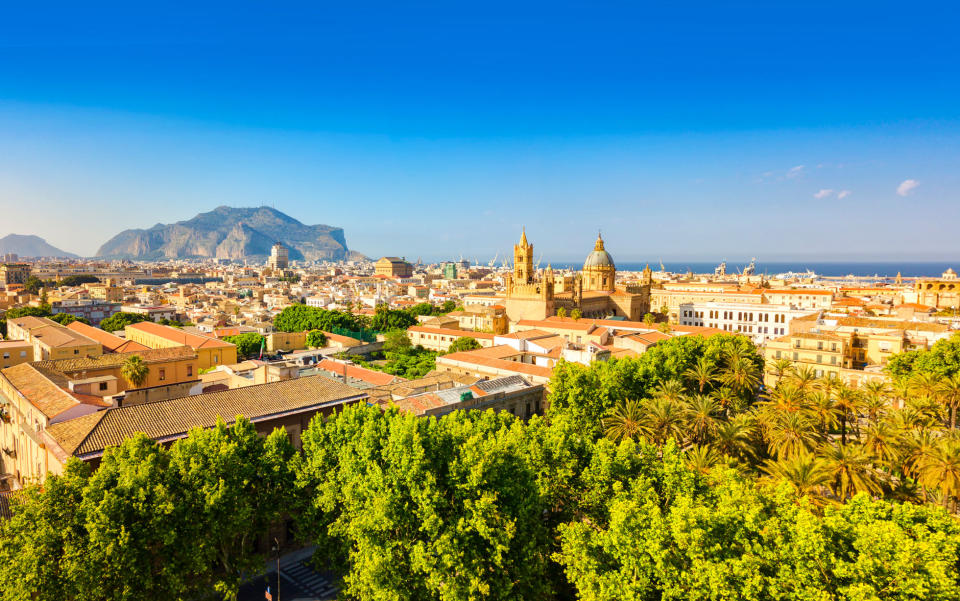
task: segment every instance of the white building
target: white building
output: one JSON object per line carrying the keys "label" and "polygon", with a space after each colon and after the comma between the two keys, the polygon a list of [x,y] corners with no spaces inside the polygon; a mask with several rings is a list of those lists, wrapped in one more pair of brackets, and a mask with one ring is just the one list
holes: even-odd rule
{"label": "white building", "polygon": [[269,266],[275,270],[283,270],[288,268],[289,264],[289,255],[288,250],[284,245],[278,242],[271,247],[271,252],[269,260]]}
{"label": "white building", "polygon": [[729,332],[747,335],[757,344],[762,344],[767,340],[789,334],[789,323],[795,318],[811,314],[810,310],[789,305],[704,302],[706,303],[680,303],[678,312],[680,325],[689,326],[703,326],[721,329]]}

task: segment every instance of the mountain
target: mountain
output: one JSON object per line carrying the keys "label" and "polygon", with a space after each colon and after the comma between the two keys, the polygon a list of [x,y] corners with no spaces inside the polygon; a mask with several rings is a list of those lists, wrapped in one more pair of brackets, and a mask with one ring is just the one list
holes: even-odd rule
{"label": "mountain", "polygon": [[201,213],[189,220],[170,224],[158,224],[148,229],[125,230],[107,241],[97,252],[97,256],[150,260],[164,258],[187,258],[204,257],[234,259],[268,257],[272,245],[278,241],[288,247],[290,260],[342,260],[348,255],[343,229],[325,225],[307,225],[271,207],[247,208],[236,208],[221,206],[207,213]]}
{"label": "mountain", "polygon": [[23,257],[47,257],[70,258],[77,258],[77,255],[59,249],[49,244],[43,239],[34,235],[25,235],[11,234],[0,239],[0,255],[14,253]]}

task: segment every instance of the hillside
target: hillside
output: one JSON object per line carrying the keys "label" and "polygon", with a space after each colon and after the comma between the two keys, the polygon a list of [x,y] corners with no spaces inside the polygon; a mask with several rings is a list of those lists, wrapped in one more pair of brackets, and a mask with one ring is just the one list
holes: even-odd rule
{"label": "hillside", "polygon": [[269,255],[271,246],[278,241],[287,246],[291,260],[342,260],[348,255],[343,229],[326,225],[307,225],[271,207],[239,208],[220,206],[212,211],[200,214],[191,219],[171,224],[158,224],[148,229],[125,230],[107,241],[97,252],[97,256],[144,259],[210,257],[232,259],[261,258]]}
{"label": "hillside", "polygon": [[22,257],[46,257],[77,258],[77,255],[64,251],[49,244],[42,238],[34,235],[26,235],[10,234],[0,239],[0,255],[14,253]]}

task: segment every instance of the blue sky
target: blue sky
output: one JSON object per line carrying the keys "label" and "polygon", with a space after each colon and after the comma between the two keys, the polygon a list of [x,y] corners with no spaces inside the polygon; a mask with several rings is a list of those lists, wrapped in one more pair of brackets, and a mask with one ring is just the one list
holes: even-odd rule
{"label": "blue sky", "polygon": [[88,255],[119,230],[181,220],[219,205],[273,205],[304,222],[343,226],[350,247],[372,255],[491,257],[508,250],[524,224],[537,251],[556,261],[579,259],[589,251],[599,228],[617,260],[749,258],[960,259],[960,40],[955,31],[960,9],[951,3],[824,2],[548,3],[232,3],[226,4],[54,3],[32,11],[25,2],[3,8],[0,29],[0,233],[35,233],[66,250]]}

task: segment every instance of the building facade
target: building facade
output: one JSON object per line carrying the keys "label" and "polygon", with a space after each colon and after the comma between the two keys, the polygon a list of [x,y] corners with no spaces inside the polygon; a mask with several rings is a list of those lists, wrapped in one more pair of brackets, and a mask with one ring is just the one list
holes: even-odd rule
{"label": "building facade", "polygon": [[728,332],[742,334],[749,337],[757,344],[762,344],[768,340],[786,335],[790,331],[789,324],[794,319],[810,314],[809,310],[800,309],[790,305],[726,303],[709,302],[705,303],[684,303],[678,306],[679,324],[686,326],[700,326],[717,328]]}
{"label": "building facade", "polygon": [[392,278],[408,278],[412,276],[413,272],[412,265],[403,259],[396,257],[383,257],[374,264],[375,274],[379,276],[386,276]]}

